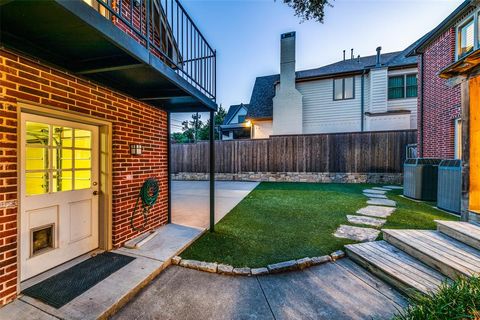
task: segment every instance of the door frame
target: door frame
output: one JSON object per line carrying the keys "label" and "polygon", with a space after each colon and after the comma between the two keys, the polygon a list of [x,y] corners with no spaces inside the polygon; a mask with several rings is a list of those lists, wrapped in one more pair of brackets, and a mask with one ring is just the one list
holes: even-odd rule
{"label": "door frame", "polygon": [[[59,110],[51,106],[29,102],[18,101],[17,116],[17,181],[19,187],[22,173],[20,171],[22,158],[21,151],[21,133],[23,129],[21,122],[21,113],[27,113],[76,122],[97,126],[99,129],[99,211],[99,249],[106,250],[112,250],[112,244],[112,149],[112,123],[101,118],[86,115],[76,112]],[[21,270],[20,259],[21,241],[20,236],[21,228],[18,227],[22,223],[21,218],[22,206],[20,194],[21,190],[17,187],[18,210],[17,208],[17,269]],[[17,277],[17,288],[20,288],[20,277]]]}

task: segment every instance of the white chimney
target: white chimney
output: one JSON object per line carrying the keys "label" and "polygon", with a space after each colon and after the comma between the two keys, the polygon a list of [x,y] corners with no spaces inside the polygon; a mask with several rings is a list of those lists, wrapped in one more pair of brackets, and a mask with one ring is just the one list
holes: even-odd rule
{"label": "white chimney", "polygon": [[289,32],[281,35],[280,77],[280,81],[277,85],[275,95],[273,99],[273,135],[290,134],[302,134],[303,130],[303,98],[301,94],[296,88],[295,59],[295,32]]}
{"label": "white chimney", "polygon": [[281,89],[286,89],[295,88],[295,51],[296,47],[295,40],[295,32],[289,32],[281,35],[281,45],[280,68],[280,83],[283,88]]}

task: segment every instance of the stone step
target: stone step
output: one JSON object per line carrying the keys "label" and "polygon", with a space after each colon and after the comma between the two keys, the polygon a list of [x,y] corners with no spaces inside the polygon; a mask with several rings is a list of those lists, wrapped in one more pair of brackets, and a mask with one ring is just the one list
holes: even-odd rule
{"label": "stone step", "polygon": [[354,215],[347,215],[347,219],[350,223],[357,224],[373,226],[378,228],[379,227],[383,226],[386,222],[386,220],[366,216]]}
{"label": "stone step", "polygon": [[395,210],[396,209],[392,207],[374,206],[370,206],[372,205],[365,207],[360,209],[356,212],[357,214],[375,217],[382,218],[386,218],[392,214]]}
{"label": "stone step", "polygon": [[480,227],[467,222],[447,221],[436,220],[437,226],[437,230],[442,233],[447,235],[476,249],[480,250]]}
{"label": "stone step", "polygon": [[388,199],[386,195],[379,194],[367,193],[363,193],[363,195],[369,198],[387,199]]}
{"label": "stone step", "polygon": [[374,187],[371,189],[375,190],[386,191],[391,191],[391,189],[382,187]]}
{"label": "stone step", "polygon": [[380,233],[380,231],[372,228],[368,228],[360,227],[345,225],[340,225],[337,229],[334,234],[335,237],[340,238],[348,239],[361,242],[369,241],[373,241],[377,238]]}
{"label": "stone step", "polygon": [[425,230],[401,230],[383,229],[383,235],[385,240],[399,249],[442,273],[452,279],[456,279],[460,276],[465,276],[480,275],[480,251],[473,248],[461,242],[447,236],[437,231]]}
{"label": "stone step", "polygon": [[382,194],[384,195],[386,192],[386,191],[371,189],[364,189],[363,192],[364,193]]}
{"label": "stone step", "polygon": [[381,206],[389,206],[394,207],[396,206],[396,202],[392,200],[386,199],[382,199],[372,198],[367,201],[367,204]]}
{"label": "stone step", "polygon": [[369,271],[409,296],[413,296],[418,292],[426,294],[436,291],[442,282],[448,279],[437,271],[425,265],[411,256],[393,246],[385,241],[376,241],[345,246],[347,254],[350,258]]}
{"label": "stone step", "polygon": [[389,186],[383,186],[383,188],[385,188],[393,190],[400,190],[404,188],[401,186],[397,186],[391,185]]}

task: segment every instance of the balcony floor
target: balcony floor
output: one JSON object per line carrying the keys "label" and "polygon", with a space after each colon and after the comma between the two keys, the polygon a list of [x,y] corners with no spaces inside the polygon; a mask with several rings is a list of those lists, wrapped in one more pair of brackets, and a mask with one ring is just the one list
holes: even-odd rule
{"label": "balcony floor", "polygon": [[2,46],[16,50],[35,58],[39,59],[47,64],[56,66],[131,96],[136,99],[174,112],[197,111],[208,111],[217,109],[216,103],[191,84],[142,45],[92,8],[82,1],[42,1],[0,0],[0,37]]}

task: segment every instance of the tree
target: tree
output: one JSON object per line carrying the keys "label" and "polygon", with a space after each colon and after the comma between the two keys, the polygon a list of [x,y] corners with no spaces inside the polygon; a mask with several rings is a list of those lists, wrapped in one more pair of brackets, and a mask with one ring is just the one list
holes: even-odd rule
{"label": "tree", "polygon": [[192,120],[188,121],[188,120],[183,121],[182,124],[182,130],[183,134],[188,141],[197,141],[198,139],[198,134],[201,128],[204,126],[202,120],[201,122],[201,117],[202,116],[197,113],[193,113],[195,114],[192,114]]}
{"label": "tree", "polygon": [[171,134],[171,141],[174,143],[186,143],[190,142],[187,136],[182,132],[175,132]]}
{"label": "tree", "polygon": [[[184,143],[195,142],[199,140],[208,140],[210,137],[210,133],[209,129],[210,123],[210,118],[205,123],[199,119],[201,119],[201,115],[197,113],[192,115],[192,120],[186,120],[182,122],[182,132],[171,133],[171,140],[175,143]],[[227,113],[225,109],[220,105],[218,109],[215,113],[215,126],[222,124],[225,118]],[[220,139],[217,129],[215,132],[215,139],[218,140]]]}
{"label": "tree", "polygon": [[314,20],[318,22],[323,23],[324,21],[325,7],[333,5],[329,2],[332,0],[283,0],[283,2],[289,6],[294,9],[296,16],[302,19],[302,21],[310,20]]}
{"label": "tree", "polygon": [[[214,120],[215,127],[219,126],[219,125],[223,124],[225,118],[227,113],[225,109],[220,105],[216,112],[214,117],[215,121]],[[205,125],[201,128],[200,127],[198,138],[200,140],[208,140],[210,137],[210,133],[209,129],[210,123],[210,119],[208,119]],[[215,140],[219,140],[220,139],[218,131],[219,130],[215,130]]]}

